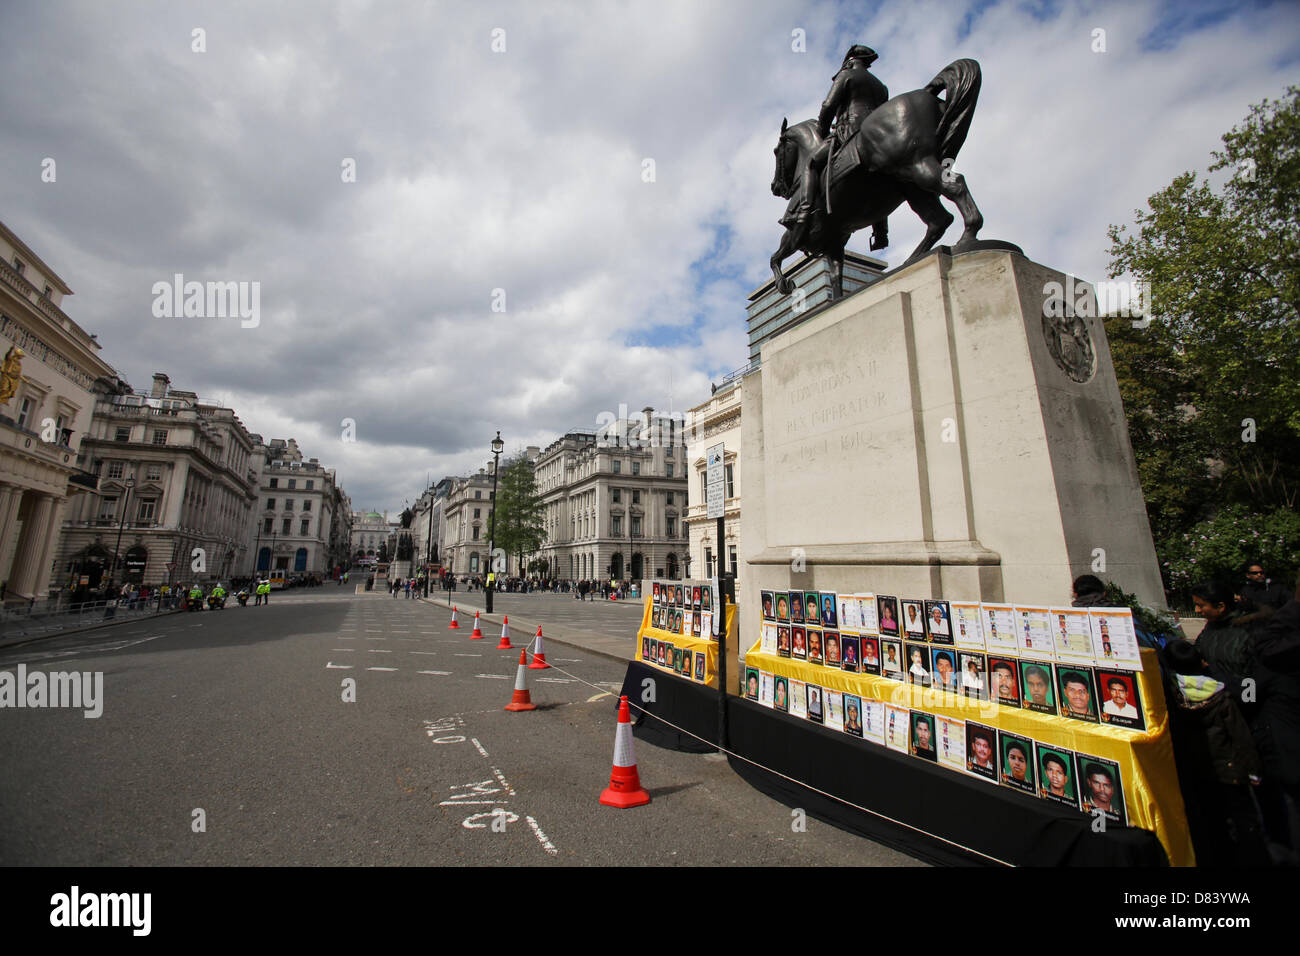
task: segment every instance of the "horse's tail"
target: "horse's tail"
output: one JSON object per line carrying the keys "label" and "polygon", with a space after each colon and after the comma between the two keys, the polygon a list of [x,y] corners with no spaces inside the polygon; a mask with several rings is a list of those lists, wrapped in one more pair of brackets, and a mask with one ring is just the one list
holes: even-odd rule
{"label": "horse's tail", "polygon": [[940,159],[955,159],[969,131],[981,84],[981,72],[978,62],[972,59],[964,58],[953,62],[939,72],[926,88],[936,94],[940,88],[947,91],[946,103],[937,131]]}

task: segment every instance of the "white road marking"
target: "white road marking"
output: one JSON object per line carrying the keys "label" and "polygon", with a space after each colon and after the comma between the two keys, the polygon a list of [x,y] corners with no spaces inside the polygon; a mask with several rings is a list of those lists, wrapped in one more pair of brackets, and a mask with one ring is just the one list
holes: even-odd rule
{"label": "white road marking", "polygon": [[338,652],[355,652],[357,648],[335,648],[331,651]]}
{"label": "white road marking", "polygon": [[326,669],[353,669],[354,665],[336,665],[331,662],[327,662]]}
{"label": "white road marking", "polygon": [[536,678],[537,682],[566,683],[571,683],[576,681],[570,679],[548,678]]}
{"label": "white road marking", "polygon": [[501,771],[496,768],[491,768],[498,781],[506,790],[511,796],[515,795],[515,791],[506,781]]}
{"label": "white road marking", "polygon": [[613,694],[606,692],[604,693],[598,694],[588,698],[587,702],[594,702],[599,700],[605,697],[611,697]]}
{"label": "white road marking", "polygon": [[489,756],[487,751],[483,748],[481,744],[477,738],[471,738],[471,741],[478,750],[485,758]]}
{"label": "white road marking", "polygon": [[451,676],[451,672],[423,670],[424,671],[418,671],[417,673],[429,675],[442,676]]}
{"label": "white road marking", "polygon": [[388,649],[368,649],[368,653],[393,653],[393,651]]}
{"label": "white road marking", "polygon": [[511,679],[508,675],[486,674],[476,674],[474,677],[488,679],[498,679],[507,680]]}
{"label": "white road marking", "polygon": [[369,671],[374,671],[393,672],[397,670],[397,668],[387,667],[372,667],[374,666],[365,668]]}
{"label": "white road marking", "polygon": [[552,855],[558,855],[558,850],[549,840],[539,826],[533,817],[527,815],[526,820],[545,851]]}
{"label": "white road marking", "polygon": [[410,651],[409,653],[416,655],[436,656],[438,652],[420,651]]}
{"label": "white road marking", "polygon": [[479,657],[483,656],[482,654],[470,653],[456,653],[455,656],[472,657]]}

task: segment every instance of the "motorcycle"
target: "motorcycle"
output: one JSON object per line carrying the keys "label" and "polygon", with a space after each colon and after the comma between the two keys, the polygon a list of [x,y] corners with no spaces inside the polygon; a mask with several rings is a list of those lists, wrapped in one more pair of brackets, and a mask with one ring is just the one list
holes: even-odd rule
{"label": "motorcycle", "polygon": [[246,606],[249,596],[249,592],[241,590],[236,596],[238,602],[241,607]]}
{"label": "motorcycle", "polygon": [[225,598],[214,595],[209,595],[207,599],[207,604],[209,609],[222,609],[224,606]]}
{"label": "motorcycle", "polygon": [[203,607],[203,601],[201,597],[186,597],[186,611],[201,611]]}

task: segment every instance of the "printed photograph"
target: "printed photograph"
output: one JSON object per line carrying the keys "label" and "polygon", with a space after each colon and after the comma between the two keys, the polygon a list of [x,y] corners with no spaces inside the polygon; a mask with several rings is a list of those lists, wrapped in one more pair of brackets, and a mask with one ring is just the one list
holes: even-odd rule
{"label": "printed photograph", "polygon": [[1103,700],[1100,719],[1104,724],[1138,730],[1146,730],[1146,724],[1136,675],[1128,672],[1096,670],[1098,689]]}
{"label": "printed photograph", "polygon": [[931,649],[932,656],[931,663],[932,682],[934,687],[955,694],[961,694],[961,680],[958,672],[956,651],[950,648],[936,647]]}
{"label": "printed photograph", "polygon": [[750,666],[746,671],[745,696],[751,700],[757,700],[759,689],[759,669]]}
{"label": "printed photograph", "polygon": [[844,694],[843,699],[844,715],[844,723],[843,730],[847,733],[860,738],[863,737],[862,708],[861,698],[855,695]]}
{"label": "printed photograph", "polygon": [[987,700],[989,696],[985,654],[972,652],[959,652],[959,666],[961,670],[961,681],[962,691],[965,696],[983,700]]}
{"label": "printed photograph", "polygon": [[897,598],[889,595],[878,595],[876,600],[879,618],[878,625],[881,636],[898,637],[900,633],[899,615]]}
{"label": "printed photograph", "polygon": [[821,605],[821,624],[827,628],[839,628],[837,609],[837,595],[833,592],[822,591],[820,595]]}
{"label": "printed photograph", "polygon": [[805,628],[801,625],[792,625],[790,629],[792,637],[792,648],[791,655],[793,659],[808,660],[808,651]]}
{"label": "printed photograph", "polygon": [[905,754],[910,753],[911,720],[909,710],[892,704],[883,704],[885,716],[884,721],[884,743],[891,749]]}
{"label": "printed photograph", "polygon": [[774,708],[782,712],[788,712],[789,707],[788,700],[788,681],[786,677],[782,676],[777,676],[775,680],[774,699]]}
{"label": "printed photograph", "polygon": [[904,682],[904,662],[902,642],[899,640],[882,638],[880,642],[881,660],[881,676]]}
{"label": "printed photograph", "polygon": [[1040,713],[1055,714],[1056,710],[1053,688],[1052,664],[1044,661],[1036,661],[1020,660],[1020,686],[1022,708]]}
{"label": "printed photograph", "polygon": [[777,653],[779,657],[788,658],[791,656],[791,628],[787,625],[777,625]]}
{"label": "printed photograph", "polygon": [[807,627],[807,659],[809,663],[822,664],[824,661],[823,634],[819,627]]}
{"label": "printed photograph", "polygon": [[926,637],[926,631],[924,609],[924,603],[920,600],[909,600],[902,601],[904,635],[911,640],[925,641]]}
{"label": "printed photograph", "polygon": [[992,688],[992,699],[1004,706],[1021,707],[1018,673],[1018,659],[990,656],[988,657]]}
{"label": "printed photograph", "polygon": [[1119,764],[1112,760],[1078,753],[1076,757],[1076,778],[1079,782],[1081,809],[1091,815],[1101,810],[1109,823],[1127,827],[1127,818]]}
{"label": "printed photograph", "polygon": [[860,638],[855,635],[844,633],[840,637],[841,668],[847,672],[858,672],[860,665],[859,657],[860,653]]}
{"label": "printed photograph", "polygon": [[789,688],[789,711],[792,715],[807,719],[806,683],[802,681],[792,678],[788,680]]}
{"label": "printed photograph", "polygon": [[830,688],[823,688],[824,723],[829,729],[843,730],[843,694]]}
{"label": "printed photograph", "polygon": [[1093,670],[1091,668],[1061,665],[1057,667],[1057,680],[1059,695],[1058,702],[1060,715],[1074,719],[1097,723],[1098,718]]}
{"label": "printed photograph", "polygon": [[932,682],[930,667],[929,647],[925,644],[907,643],[905,647],[908,667],[907,672],[908,683],[929,687]]}
{"label": "printed photograph", "polygon": [[966,769],[971,773],[997,783],[998,776],[996,743],[997,737],[997,729],[967,720],[966,725]]}
{"label": "printed photograph", "polygon": [[1078,794],[1073,770],[1074,758],[1073,752],[1060,748],[1050,747],[1036,742],[1039,789],[1039,797],[1078,809],[1079,805]]}
{"label": "printed photograph", "polygon": [[937,752],[935,746],[934,718],[931,714],[919,711],[910,711],[910,739],[909,752],[914,756],[931,761],[937,762]]}
{"label": "printed photograph", "polygon": [[826,666],[839,669],[841,664],[841,655],[840,636],[838,632],[833,630],[823,630],[823,638],[824,660]]}
{"label": "printed photograph", "polygon": [[805,620],[807,624],[814,625],[820,625],[821,621],[820,610],[820,594],[816,591],[805,591]]}
{"label": "printed photograph", "polygon": [[946,645],[954,645],[954,638],[951,622],[951,613],[949,602],[940,600],[926,600],[925,606],[927,634],[931,643]]}
{"label": "printed photograph", "polygon": [[[774,707],[774,675],[765,671],[760,671],[759,692],[759,701],[763,706],[770,707]],[[702,680],[702,667],[700,670]],[[697,656],[702,658],[702,654]]]}
{"label": "printed photograph", "polygon": [[801,624],[805,623],[803,608],[803,591],[792,590],[788,592],[790,616],[792,623]]}
{"label": "printed photograph", "polygon": [[787,593],[783,592],[775,592],[775,617],[778,622],[788,622],[790,619],[789,598]]}
{"label": "printed photograph", "polygon": [[1000,758],[1000,783],[1029,794],[1036,794],[1036,778],[1033,757],[1033,744],[1029,739],[1015,734],[998,730],[998,743]]}
{"label": "printed photograph", "polygon": [[[880,639],[876,637],[863,636],[858,639],[860,645],[859,656],[861,672],[879,676],[881,672],[880,645]],[[842,637],[842,644],[846,638]]]}
{"label": "printed photograph", "polygon": [[761,591],[762,611],[762,618],[765,620],[776,620],[773,598],[773,592],[769,591]]}
{"label": "printed photograph", "polygon": [[694,675],[696,680],[701,681],[705,681],[706,667],[706,654],[703,652],[695,652],[695,668]]}
{"label": "printed photograph", "polygon": [[806,684],[807,704],[807,715],[808,719],[818,723],[822,723],[824,719],[822,707],[822,690],[818,685],[810,684]]}

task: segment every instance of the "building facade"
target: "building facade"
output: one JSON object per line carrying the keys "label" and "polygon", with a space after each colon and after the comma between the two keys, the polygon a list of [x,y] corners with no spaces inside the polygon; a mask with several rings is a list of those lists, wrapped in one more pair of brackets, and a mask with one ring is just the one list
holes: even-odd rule
{"label": "building facade", "polygon": [[61,310],[61,303],[73,290],[5,225],[0,222],[0,353],[5,357],[0,382],[0,579],[5,603],[43,599],[63,583],[55,573],[64,515],[92,492],[96,483],[79,462],[83,440],[93,414],[95,381],[115,375],[113,369],[99,357],[100,344]]}
{"label": "building facade", "polygon": [[[740,543],[740,473],[741,399],[740,377],[725,380],[706,401],[689,410],[690,427],[687,450],[691,472],[689,499],[686,521],[689,530],[690,564],[691,576],[709,578],[726,571],[738,575]],[[720,548],[717,538],[717,519],[707,518],[706,491],[707,449],[720,443],[724,445],[725,536]]]}
{"label": "building facade", "polygon": [[684,578],[688,544],[685,517],[687,501],[688,463],[680,419],[655,415],[653,408],[645,408],[639,418],[620,419],[590,432],[570,431],[542,451],[535,462],[536,489],[543,502],[546,540],[537,555],[548,562],[548,575],[571,580],[604,579]]}
{"label": "building facade", "polygon": [[97,492],[80,497],[68,510],[58,561],[61,585],[99,587],[106,583],[215,583],[251,573],[252,562],[247,534],[256,500],[257,474],[253,464],[255,441],[231,409],[200,400],[193,392],[171,389],[168,375],[156,372],[150,392],[138,394],[116,377],[98,382],[89,432],[82,440],[82,461],[98,482]]}
{"label": "building facade", "polygon": [[336,570],[349,567],[348,557],[352,517],[334,471],[326,468],[315,457],[305,461],[295,439],[274,439],[265,444],[259,435],[256,439],[255,470],[258,475],[258,504],[254,511],[255,518],[250,534],[257,574],[264,575],[272,569],[285,572],[289,577],[314,575],[328,580]]}
{"label": "building facade", "polygon": [[493,477],[486,467],[470,477],[446,479],[449,483],[448,490],[442,509],[440,556],[443,565],[456,575],[475,575],[484,577],[491,570],[489,556],[489,520],[493,496]]}

